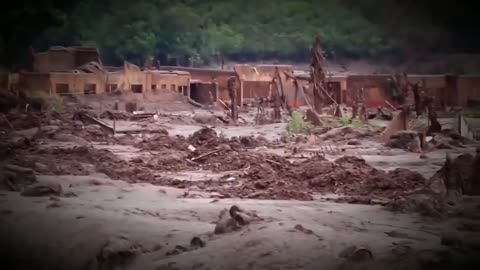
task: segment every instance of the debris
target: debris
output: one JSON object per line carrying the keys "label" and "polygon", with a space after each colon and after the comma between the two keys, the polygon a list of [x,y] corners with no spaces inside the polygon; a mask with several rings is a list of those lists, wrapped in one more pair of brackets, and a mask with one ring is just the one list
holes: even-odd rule
{"label": "debris", "polygon": [[294,229],[298,231],[302,232],[306,234],[313,234],[313,231],[309,229],[304,228],[302,225],[298,224],[294,226]]}
{"label": "debris", "polygon": [[401,130],[391,136],[389,140],[386,145],[389,147],[403,149],[413,152],[420,153],[422,150],[422,135],[416,131],[410,130]]}
{"label": "debris", "polygon": [[395,230],[391,230],[393,231],[383,232],[390,237],[395,238],[405,239],[412,240],[420,241],[424,241],[427,239],[418,237],[411,236],[405,233],[400,232]]}
{"label": "debris", "polygon": [[441,235],[441,244],[446,246],[450,246],[457,247],[461,246],[462,242],[461,237],[460,239],[459,235],[452,233],[446,233]]}
{"label": "debris", "polygon": [[187,100],[190,104],[199,108],[204,108],[204,105],[201,104],[195,101],[189,97],[187,97]]}
{"label": "debris", "polygon": [[206,243],[199,237],[193,237],[190,243],[190,246],[193,248],[201,248],[205,247]]}
{"label": "debris", "polygon": [[25,188],[21,193],[22,196],[33,197],[47,196],[54,195],[61,195],[62,193],[62,188],[60,184],[56,183],[36,183]]}
{"label": "debris", "polygon": [[409,128],[408,124],[410,119],[410,111],[407,106],[407,108],[402,108],[402,110],[394,116],[392,120],[385,130],[382,133],[382,138],[385,143],[389,143],[391,136],[402,130],[408,130]]}
{"label": "debris", "polygon": [[216,149],[218,150],[214,150],[210,152],[203,154],[197,157],[192,158],[191,161],[193,161],[197,160],[202,159],[209,156],[217,153],[223,150],[221,149]]}
{"label": "debris", "polygon": [[321,126],[323,125],[321,120],[320,119],[319,115],[312,110],[313,109],[308,109],[305,114],[305,118],[307,122],[309,122],[314,126]]}
{"label": "debris", "polygon": [[182,253],[188,251],[188,248],[184,247],[180,245],[176,245],[174,249],[170,251],[166,252],[166,256],[177,255]]}
{"label": "debris", "polygon": [[194,114],[193,119],[194,120],[199,123],[204,124],[215,124],[217,121],[217,117],[213,114],[205,112],[198,112]]}
{"label": "debris", "polygon": [[321,140],[331,140],[329,139],[336,141],[356,139],[372,136],[375,133],[366,128],[360,128],[362,127],[355,128],[351,126],[346,126],[342,127],[339,127],[333,128],[322,134],[317,137]]}
{"label": "debris", "polygon": [[234,77],[230,77],[228,80],[228,91],[230,99],[231,105],[230,111],[231,113],[231,118],[235,121],[237,121],[238,117],[237,104],[236,78]]}
{"label": "debris", "polygon": [[90,115],[88,112],[84,111],[79,111],[73,115],[73,120],[79,120],[83,122],[87,122],[92,124],[96,124],[103,128],[105,130],[114,135],[115,131],[114,127],[113,127],[98,119]]}
{"label": "debris", "polygon": [[98,253],[96,257],[98,267],[101,269],[115,269],[121,267],[123,267],[133,261],[134,258],[139,254],[140,250],[140,246],[137,244],[132,242],[127,238],[123,236],[118,236],[109,238],[106,243]]}
{"label": "debris", "polygon": [[317,36],[313,45],[311,49],[311,80],[313,84],[314,106],[314,110],[318,113],[322,112],[322,108],[325,101],[324,94],[327,88],[326,81],[326,62],[323,56],[322,51],[321,44],[321,40],[320,36]]}
{"label": "debris", "polygon": [[231,217],[229,212],[227,209],[223,209],[220,213],[218,222],[217,223],[215,227],[214,232],[216,234],[222,234],[232,232],[236,230],[240,229],[240,227],[236,220]]}
{"label": "debris", "polygon": [[348,257],[348,261],[355,262],[362,262],[369,261],[373,260],[373,255],[371,251],[369,249],[365,248],[358,248]]}
{"label": "debris", "polygon": [[229,210],[225,209],[221,210],[219,217],[219,220],[216,225],[214,232],[216,234],[221,234],[231,232],[239,229],[243,226],[250,224],[253,220],[261,220],[258,216],[239,207],[233,204]]}
{"label": "debris", "polygon": [[351,140],[346,143],[349,145],[361,145],[361,142],[357,140]]}
{"label": "debris", "polygon": [[377,110],[377,112],[375,116],[376,119],[388,120],[392,120],[393,118],[392,112],[382,108],[378,107]]}
{"label": "debris", "polygon": [[0,173],[0,190],[17,191],[21,191],[27,186],[33,184],[37,182],[36,177],[34,174],[33,170],[15,165],[11,164],[4,164]]}

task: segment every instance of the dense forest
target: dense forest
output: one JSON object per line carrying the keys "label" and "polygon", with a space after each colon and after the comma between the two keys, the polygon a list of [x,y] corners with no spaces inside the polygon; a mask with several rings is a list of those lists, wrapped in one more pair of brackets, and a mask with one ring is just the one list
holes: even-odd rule
{"label": "dense forest", "polygon": [[[461,50],[468,51],[474,42],[465,38],[474,34],[456,31],[464,28],[467,8],[455,3],[455,7],[442,6],[434,1],[388,0],[377,1],[373,0],[207,0],[102,0],[63,1],[57,0],[20,0],[13,2],[6,16],[1,17],[0,55],[2,64],[12,67],[19,65],[31,46],[36,50],[43,50],[52,45],[79,45],[99,47],[105,62],[118,65],[124,59],[140,64],[149,56],[155,56],[163,62],[178,58],[182,64],[198,65],[207,64],[222,57],[239,61],[269,59],[303,61],[308,60],[309,48],[316,34],[321,36],[325,55],[330,58],[341,57],[380,57],[386,55],[407,55],[436,51]],[[464,13],[455,18],[455,11]]]}

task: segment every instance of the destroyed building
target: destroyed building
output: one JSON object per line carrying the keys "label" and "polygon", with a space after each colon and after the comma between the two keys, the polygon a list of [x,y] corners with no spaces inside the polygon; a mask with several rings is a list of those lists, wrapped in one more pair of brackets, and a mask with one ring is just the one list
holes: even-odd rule
{"label": "destroyed building", "polygon": [[[478,204],[474,205],[471,196],[480,195],[478,169],[480,150],[473,156],[475,131],[469,119],[460,116],[458,131],[434,134],[426,145],[425,135],[410,129],[405,116],[397,127],[388,119],[347,119],[342,115],[314,112],[311,105],[314,98],[310,73],[295,71],[291,65],[236,65],[232,71],[148,65],[145,69],[127,62],[119,67],[104,66],[93,50],[69,49],[52,49],[36,58],[35,69],[8,75],[9,90],[18,92],[24,90],[41,91],[48,95],[42,102],[58,101],[55,97],[76,96],[63,102],[61,111],[47,106],[37,108],[9,93],[16,105],[0,115],[1,157],[0,189],[3,198],[0,213],[4,218],[0,232],[9,259],[34,254],[45,270],[92,266],[103,269],[194,269],[211,264],[212,258],[218,269],[232,269],[231,260],[224,260],[246,251],[241,257],[253,257],[257,265],[245,264],[241,269],[268,269],[274,260],[285,262],[273,265],[279,269],[319,269],[305,267],[319,257],[319,250],[328,250],[328,257],[358,264],[358,253],[380,262],[386,259],[395,263],[403,256],[410,267],[411,254],[434,250],[450,240],[442,234],[451,231],[455,221],[468,233],[478,233]],[[326,105],[355,105],[363,94],[362,102],[369,108],[390,106],[390,116],[397,112],[396,89],[392,89],[392,75],[328,74],[325,84],[329,99],[323,100]],[[435,108],[474,103],[478,96],[476,77],[441,75],[406,75],[407,79],[434,97]],[[254,102],[272,99],[273,113]],[[457,115],[445,109],[451,125]],[[32,230],[27,221],[35,221],[38,230]],[[309,120],[309,111],[317,118],[318,124]],[[462,154],[454,159],[449,158],[449,153]],[[224,108],[214,108],[215,103],[222,104]],[[454,219],[442,220],[452,214]]]}
{"label": "destroyed building", "polygon": [[[128,91],[145,96],[156,95],[164,90],[172,90],[203,104],[225,103],[229,101],[228,88],[228,80],[233,76],[237,82],[237,103],[240,107],[250,103],[257,98],[269,98],[279,93],[284,96],[289,107],[300,107],[313,100],[313,94],[308,73],[299,73],[288,65],[235,65],[232,71],[201,68],[194,68],[171,66],[155,66],[151,69],[144,69],[127,62],[121,67],[103,66],[99,52],[96,48],[52,46],[48,51],[32,53],[31,70],[8,74],[5,79],[7,86],[11,91],[26,90],[40,91],[50,95],[91,94],[111,93],[117,91]],[[355,102],[354,98],[360,90],[365,96],[365,107],[383,107],[386,103],[397,106],[389,83],[394,76],[387,74],[362,75],[358,74],[328,74],[327,79],[328,90],[335,103],[350,106]],[[407,77],[410,82],[419,84],[421,90],[434,98],[435,107],[473,106],[480,103],[480,76],[466,75],[424,75],[408,74]],[[280,73],[280,81],[275,82],[278,77]]]}

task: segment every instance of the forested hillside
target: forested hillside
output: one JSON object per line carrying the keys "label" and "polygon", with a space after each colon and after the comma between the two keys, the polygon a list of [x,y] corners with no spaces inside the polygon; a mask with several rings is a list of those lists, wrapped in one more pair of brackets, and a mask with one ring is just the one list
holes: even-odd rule
{"label": "forested hillside", "polygon": [[169,0],[96,0],[68,1],[51,0],[43,1],[23,0],[9,13],[1,19],[3,29],[0,39],[2,61],[12,66],[31,44],[36,49],[45,49],[51,44],[99,46],[106,63],[119,64],[124,59],[140,64],[149,56],[155,56],[163,60],[178,58],[183,64],[202,65],[222,56],[232,60],[286,59],[303,61],[308,59],[309,49],[315,35],[321,35],[326,57],[376,57],[388,54],[398,54],[410,51],[427,50],[438,47],[439,41],[445,38],[443,25],[436,26],[431,23],[432,18],[423,16],[422,11],[415,2],[390,0],[379,1],[367,0],[360,1],[338,0]]}

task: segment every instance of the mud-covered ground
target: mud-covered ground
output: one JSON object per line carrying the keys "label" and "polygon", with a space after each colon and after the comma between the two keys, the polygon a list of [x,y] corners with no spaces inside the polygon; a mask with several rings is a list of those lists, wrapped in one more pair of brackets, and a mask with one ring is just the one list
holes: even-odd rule
{"label": "mud-covered ground", "polygon": [[[40,119],[41,132],[36,121],[4,134],[1,154],[3,165],[8,164],[0,197],[0,250],[12,268],[34,264],[34,269],[320,269],[384,269],[388,267],[398,269],[449,269],[454,264],[467,263],[480,247],[480,200],[474,196],[464,196],[454,201],[443,201],[442,189],[436,189],[435,174],[444,166],[446,153],[453,158],[470,153],[470,162],[474,161],[476,144],[448,137],[441,140],[455,143],[448,149],[438,149],[432,144],[431,150],[422,154],[389,148],[378,142],[381,128],[374,126],[348,127],[306,135],[285,135],[286,122],[256,126],[252,124],[252,114],[244,114],[244,122],[234,125],[221,123],[202,124],[192,120],[195,110],[171,112],[141,121],[115,121],[118,131],[145,129],[131,134],[106,135],[99,127],[72,120],[68,115]],[[259,218],[230,232],[214,235],[221,210],[233,205],[255,212]],[[373,255],[357,258],[363,247]]]}

